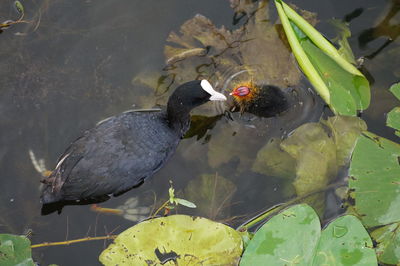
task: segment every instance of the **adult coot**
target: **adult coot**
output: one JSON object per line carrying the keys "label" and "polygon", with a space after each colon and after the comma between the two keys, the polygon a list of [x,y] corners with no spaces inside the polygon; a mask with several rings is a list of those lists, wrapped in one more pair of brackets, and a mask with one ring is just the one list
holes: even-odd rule
{"label": "adult coot", "polygon": [[261,86],[254,84],[250,83],[248,84],[242,84],[235,87],[230,94],[233,96],[235,103],[234,107],[238,108],[241,113],[246,112],[254,114],[258,116],[265,117],[272,117],[288,109],[289,104],[283,91],[279,88],[275,86],[271,85],[261,85]]}
{"label": "adult coot", "polygon": [[44,205],[62,202],[90,202],[103,201],[112,195],[117,196],[142,183],[144,179],[152,175],[162,167],[175,151],[180,140],[188,129],[190,122],[190,110],[211,100],[223,101],[227,99],[224,95],[214,90],[207,80],[195,80],[179,86],[170,97],[165,111],[129,111],[110,118],[100,123],[95,127],[87,131],[70,145],[61,157],[51,175],[42,181],[45,185],[41,195],[41,201]]}

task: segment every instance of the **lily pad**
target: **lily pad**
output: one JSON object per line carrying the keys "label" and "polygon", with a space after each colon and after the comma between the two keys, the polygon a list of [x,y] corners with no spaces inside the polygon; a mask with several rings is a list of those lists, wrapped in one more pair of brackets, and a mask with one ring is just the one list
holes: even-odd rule
{"label": "lily pad", "polygon": [[326,229],[321,232],[320,222],[318,216],[312,208],[305,204],[297,205],[285,210],[272,218],[258,230],[246,249],[239,264],[242,265],[265,265],[265,261],[270,265],[363,265],[377,265],[375,252],[372,246],[372,242],[367,232],[360,222],[356,217],[349,215],[341,217],[329,224]]}
{"label": "lily pad", "polygon": [[359,219],[351,215],[348,215],[337,218],[332,222],[323,230],[314,255],[313,265],[377,265],[377,260],[372,241],[368,233],[363,226]]}
{"label": "lily pad", "polygon": [[222,218],[225,214],[229,214],[230,207],[232,198],[237,189],[235,184],[231,181],[217,174],[204,174],[195,179],[191,180],[188,184],[184,191],[186,198],[191,201],[196,203],[199,214],[206,217],[214,220],[218,218]]}
{"label": "lily pad", "polygon": [[350,195],[355,201],[354,209],[366,226],[370,227],[387,224],[400,221],[400,163],[400,145],[369,132],[364,132],[358,139],[356,146],[354,150],[350,167],[350,174],[349,185],[351,193]]}
{"label": "lily pad", "polygon": [[390,88],[389,90],[394,94],[396,98],[400,100],[400,82],[393,84]]}
{"label": "lily pad", "polygon": [[400,223],[395,223],[379,228],[375,230],[371,233],[371,237],[375,240],[377,244],[376,251],[378,259],[381,263],[390,264],[398,264],[400,261]]}
{"label": "lily pad", "polygon": [[27,266],[31,266],[35,265],[31,257],[31,249],[30,244],[31,246],[30,240],[24,236],[13,235],[9,234],[0,234],[0,265],[5,266],[12,266],[16,265]]}
{"label": "lily pad", "polygon": [[[396,107],[388,113],[387,118],[386,124],[391,127],[395,129],[397,129],[396,130],[395,134],[400,137],[400,107]],[[395,83],[397,84],[393,84],[390,88],[390,90],[400,101],[400,83]]]}
{"label": "lily pad", "polygon": [[105,265],[197,265],[202,264],[211,265],[236,265],[242,252],[243,246],[241,235],[233,229],[223,224],[212,221],[204,218],[180,215],[171,216],[153,219],[145,221],[134,226],[121,233],[107,249],[102,252],[99,259]]}

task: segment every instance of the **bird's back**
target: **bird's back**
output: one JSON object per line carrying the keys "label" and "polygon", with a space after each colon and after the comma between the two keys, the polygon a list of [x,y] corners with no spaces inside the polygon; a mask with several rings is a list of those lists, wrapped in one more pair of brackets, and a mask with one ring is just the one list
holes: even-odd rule
{"label": "bird's back", "polygon": [[63,200],[93,199],[112,194],[117,195],[129,189],[142,183],[144,179],[154,174],[174,152],[181,137],[168,126],[164,112],[139,112],[131,111],[110,118],[102,122],[92,129],[88,131],[71,145],[61,157],[57,166],[52,175],[48,178],[46,187],[42,195],[42,203],[48,203]]}

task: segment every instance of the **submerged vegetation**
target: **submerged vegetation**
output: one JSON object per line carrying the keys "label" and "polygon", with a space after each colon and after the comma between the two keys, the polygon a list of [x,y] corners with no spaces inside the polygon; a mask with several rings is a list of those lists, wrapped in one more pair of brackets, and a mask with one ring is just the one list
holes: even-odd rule
{"label": "submerged vegetation", "polygon": [[[57,243],[31,244],[26,236],[0,234],[0,265],[34,265],[31,254],[31,249],[54,245],[66,245],[90,240],[115,239],[100,255],[99,260],[105,265],[127,264],[138,265],[260,265],[267,262],[273,265],[375,265],[379,264],[395,265],[400,263],[400,145],[400,83],[393,84],[389,90],[399,101],[399,105],[387,114],[386,125],[394,129],[394,134],[390,140],[368,131],[368,125],[359,114],[370,106],[371,96],[368,75],[358,69],[347,39],[351,34],[345,24],[339,24],[343,32],[337,40],[338,49],[314,28],[317,22],[315,14],[291,7],[280,0],[274,1],[282,25],[271,23],[267,1],[252,2],[232,0],[231,5],[237,17],[241,14],[247,19],[245,26],[229,31],[223,26],[218,28],[206,17],[197,15],[183,24],[179,34],[171,32],[165,47],[166,68],[161,76],[157,73],[143,73],[133,79],[154,89],[156,97],[143,97],[139,100],[145,108],[165,102],[170,87],[195,78],[208,78],[225,91],[242,82],[270,83],[281,87],[302,87],[302,76],[291,53],[317,92],[332,111],[317,119],[297,121],[289,126],[290,134],[268,137],[266,143],[252,142],[261,133],[248,130],[260,122],[236,117],[232,123],[220,125],[221,135],[207,135],[230,106],[217,106],[192,117],[192,127],[185,138],[196,137],[207,150],[205,161],[213,169],[218,169],[239,158],[235,169],[221,173],[202,173],[189,181],[184,189],[175,189],[171,184],[166,198],[154,199],[153,209],[148,219],[137,224],[116,235],[111,233],[102,237],[90,237]],[[287,200],[252,217],[245,217],[246,221],[235,229],[222,223],[240,219],[230,216],[230,209],[236,202],[234,196],[240,189],[234,181],[235,178],[247,178],[246,166],[250,166],[252,172],[278,181]],[[131,199],[116,209],[91,207],[94,211],[120,215],[129,220],[141,220],[151,208],[138,206],[137,200]],[[343,207],[332,215],[327,214],[327,197],[333,195]],[[250,156],[242,152],[250,146],[259,151]],[[194,154],[187,154],[188,160],[204,163]],[[182,209],[195,212],[195,216],[178,214]],[[23,19],[24,10],[21,3],[15,4]]]}

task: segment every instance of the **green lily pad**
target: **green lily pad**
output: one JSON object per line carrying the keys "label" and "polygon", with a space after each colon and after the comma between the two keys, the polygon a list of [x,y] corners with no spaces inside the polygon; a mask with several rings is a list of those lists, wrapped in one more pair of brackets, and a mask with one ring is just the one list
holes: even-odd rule
{"label": "green lily pad", "polygon": [[400,223],[395,223],[379,228],[375,230],[371,233],[371,237],[377,242],[376,252],[378,257],[378,259],[381,263],[392,264],[398,264],[400,261]]}
{"label": "green lily pad", "polygon": [[[396,130],[395,134],[400,137],[400,107],[396,107],[388,113],[386,122],[387,126],[394,128]],[[397,84],[393,84],[390,88],[390,90],[400,101],[400,83],[395,83]]]}
{"label": "green lily pad", "polygon": [[301,204],[290,208],[273,217],[257,231],[253,238],[248,245],[239,264],[244,266],[249,265],[264,265],[266,261],[271,265],[304,265],[312,260],[313,250],[320,236],[320,224],[318,216],[312,208],[305,204]]}
{"label": "green lily pad", "polygon": [[5,266],[12,266],[16,265],[27,266],[31,266],[35,265],[31,257],[31,249],[30,244],[31,246],[30,240],[24,236],[13,235],[9,234],[0,234],[0,265]]}
{"label": "green lily pad", "polygon": [[377,261],[376,256],[370,236],[363,226],[359,219],[351,215],[348,215],[337,218],[332,222],[323,230],[317,247],[312,265],[377,265]]}
{"label": "green lily pad", "polygon": [[400,100],[400,82],[393,84],[390,88],[389,90],[394,94],[396,98]]}
{"label": "green lily pad", "polygon": [[364,132],[358,139],[356,146],[353,153],[350,171],[349,187],[351,192],[350,196],[355,200],[354,210],[360,217],[364,225],[371,227],[379,225],[384,225],[395,222],[400,221],[400,145],[375,135],[369,132]]}
{"label": "green lily pad", "polygon": [[387,119],[386,123],[388,127],[389,126],[395,129],[397,129],[396,130],[395,134],[400,137],[400,107],[396,107],[390,111],[387,115]]}
{"label": "green lily pad", "polygon": [[265,265],[265,261],[270,265],[371,265],[376,265],[377,263],[375,252],[372,246],[372,242],[367,232],[360,222],[356,217],[349,215],[340,217],[331,223],[321,232],[320,222],[318,216],[312,208],[304,204],[300,204],[287,209],[274,217],[261,227],[250,242],[243,255],[239,265]]}
{"label": "green lily pad", "polygon": [[242,252],[243,246],[241,235],[233,229],[223,224],[212,221],[204,218],[180,215],[171,216],[153,219],[145,221],[134,226],[121,233],[107,249],[102,252],[99,259],[105,265],[197,265],[201,264],[212,265],[236,265]]}

